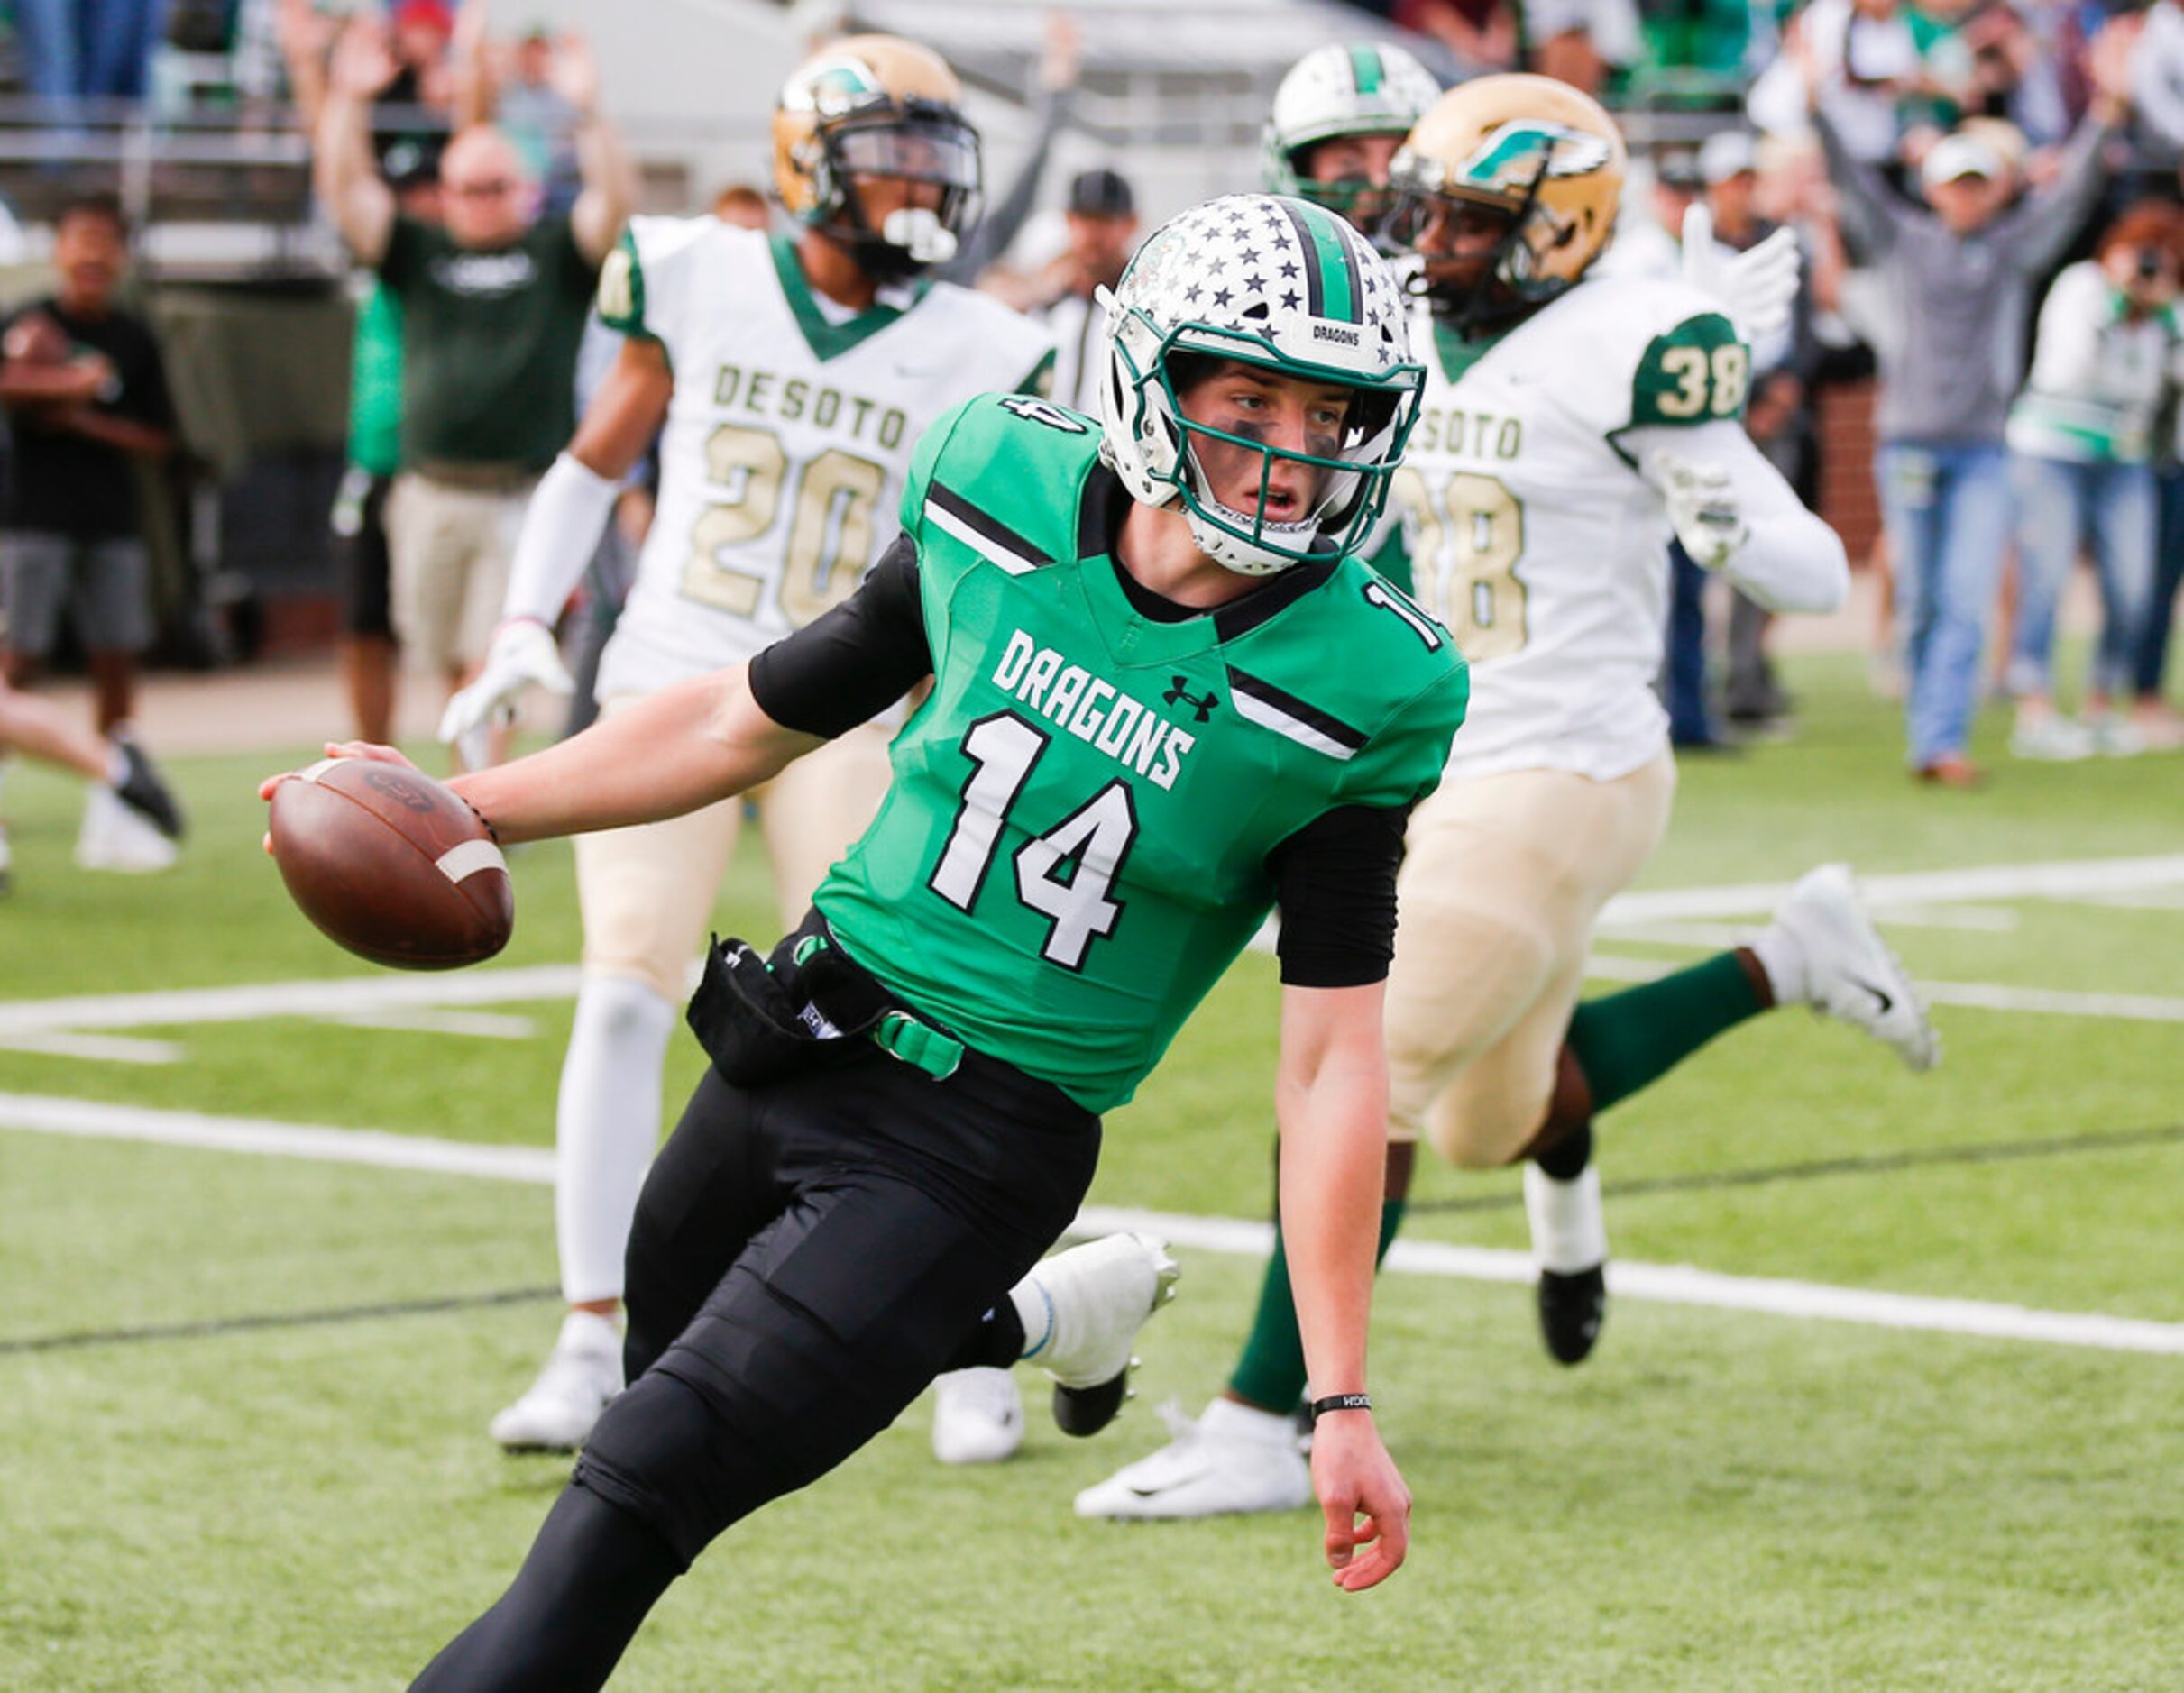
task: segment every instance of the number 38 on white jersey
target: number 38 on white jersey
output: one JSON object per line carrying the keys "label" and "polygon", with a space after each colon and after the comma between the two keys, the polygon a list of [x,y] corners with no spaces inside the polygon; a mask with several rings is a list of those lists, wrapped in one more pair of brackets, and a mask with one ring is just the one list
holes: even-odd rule
{"label": "number 38 on white jersey", "polygon": [[1452,749],[1452,777],[1523,768],[1568,769],[1608,780],[1644,764],[1664,744],[1666,723],[1649,687],[1661,662],[1670,525],[1660,499],[1620,443],[1632,428],[1700,425],[1743,415],[1750,356],[1713,299],[1674,280],[1604,277],[1580,284],[1484,348],[1457,343],[1421,316],[1413,334],[1434,347],[1421,417],[1391,488],[1414,596],[1448,627],[1473,672],[1471,712]]}
{"label": "number 38 on white jersey", "polygon": [[601,662],[601,694],[648,691],[745,659],[849,597],[899,526],[895,507],[916,439],[936,416],[977,392],[1030,389],[1043,380],[1052,355],[1043,332],[992,299],[945,283],[931,284],[852,316],[817,297],[805,282],[790,243],[713,220],[637,217],[601,273],[599,310],[609,325],[662,343],[675,382],[661,445],[659,502],[629,599]]}

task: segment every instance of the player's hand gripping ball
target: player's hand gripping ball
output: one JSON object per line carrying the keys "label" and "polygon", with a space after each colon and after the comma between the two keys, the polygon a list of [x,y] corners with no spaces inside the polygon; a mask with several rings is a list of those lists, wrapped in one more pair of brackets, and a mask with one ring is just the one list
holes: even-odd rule
{"label": "player's hand gripping ball", "polygon": [[342,947],[376,963],[408,969],[446,969],[476,963],[500,952],[513,929],[513,892],[503,856],[482,817],[452,791],[404,764],[335,756],[271,784],[270,846],[289,893],[312,923]]}

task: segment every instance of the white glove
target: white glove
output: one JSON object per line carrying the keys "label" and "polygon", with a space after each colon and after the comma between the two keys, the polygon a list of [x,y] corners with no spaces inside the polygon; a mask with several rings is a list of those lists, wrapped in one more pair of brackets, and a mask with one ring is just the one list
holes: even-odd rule
{"label": "white glove", "polygon": [[1726,563],[1748,538],[1749,533],[1730,471],[1720,466],[1683,458],[1666,449],[1655,448],[1647,454],[1643,467],[1647,480],[1661,492],[1675,535],[1693,562],[1705,569],[1718,569]]}
{"label": "white glove", "polygon": [[1714,242],[1711,212],[1703,204],[1695,204],[1686,212],[1682,228],[1683,277],[1686,283],[1715,297],[1746,340],[1766,335],[1786,324],[1799,287],[1803,258],[1794,231],[1784,226],[1746,252],[1733,253]]}
{"label": "white glove", "polygon": [[535,685],[564,696],[573,693],[574,683],[562,663],[551,632],[540,622],[528,618],[506,621],[496,630],[478,677],[450,698],[438,728],[441,741],[455,744],[494,724],[512,721],[517,700],[527,689]]}

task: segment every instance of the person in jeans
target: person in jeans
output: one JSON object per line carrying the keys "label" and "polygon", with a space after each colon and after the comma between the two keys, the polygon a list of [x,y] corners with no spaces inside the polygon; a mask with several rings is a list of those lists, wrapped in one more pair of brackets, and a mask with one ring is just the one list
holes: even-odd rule
{"label": "person in jeans", "polygon": [[[2032,371],[2007,422],[2016,500],[2020,594],[2007,683],[2019,702],[2011,751],[2021,757],[2057,760],[2143,750],[2129,719],[2110,710],[2110,700],[2127,694],[2152,585],[2156,535],[2156,484],[2151,462],[2154,426],[2170,382],[2180,336],[2174,308],[2179,269],[2173,232],[2180,215],[2173,206],[2151,201],[2130,208],[2103,233],[2097,258],[2069,266],[2058,276],[2040,313]],[[2106,618],[2086,688],[2085,721],[2073,721],[2056,709],[2051,668],[2057,603],[2081,545],[2090,552],[2098,572]]]}
{"label": "person in jeans", "polygon": [[1980,779],[1966,751],[1978,692],[1983,637],[2011,527],[2011,500],[2005,432],[2034,283],[2060,257],[2088,215],[2106,178],[2102,151],[2125,114],[2132,32],[2112,25],[2097,41],[2090,57],[2097,95],[2048,181],[2013,201],[2014,173],[1996,149],[1976,133],[1953,133],[1927,151],[1918,173],[1928,204],[1916,206],[1890,191],[1877,169],[1851,154],[1822,99],[1817,58],[1801,35],[1797,57],[1816,127],[1840,196],[1845,234],[1856,252],[1884,273],[1898,319],[1882,352],[1876,474],[1895,564],[1905,658],[1909,765],[1922,780],[1966,788]]}

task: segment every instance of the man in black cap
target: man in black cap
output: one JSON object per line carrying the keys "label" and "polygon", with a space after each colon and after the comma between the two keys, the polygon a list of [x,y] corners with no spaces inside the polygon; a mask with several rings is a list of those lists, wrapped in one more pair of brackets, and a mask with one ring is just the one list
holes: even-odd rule
{"label": "man in black cap", "polygon": [[1078,172],[1070,181],[1064,210],[1067,236],[1064,251],[1049,272],[1059,289],[1031,313],[1045,322],[1058,346],[1051,398],[1063,406],[1096,416],[1103,316],[1094,297],[1097,288],[1116,286],[1134,250],[1139,224],[1133,191],[1128,180],[1112,169],[1099,168]]}

